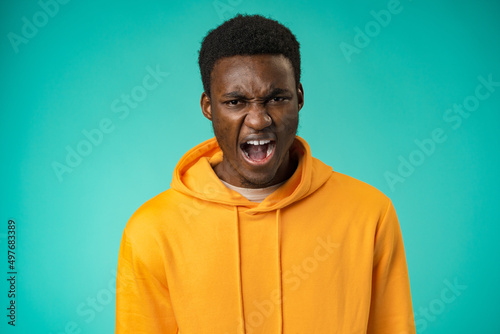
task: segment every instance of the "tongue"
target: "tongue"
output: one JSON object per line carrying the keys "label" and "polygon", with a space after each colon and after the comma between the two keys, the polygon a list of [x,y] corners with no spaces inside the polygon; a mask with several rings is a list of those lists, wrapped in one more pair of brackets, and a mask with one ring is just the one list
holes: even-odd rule
{"label": "tongue", "polygon": [[248,146],[246,150],[250,159],[258,161],[263,159],[266,158],[267,152],[268,144],[264,145],[248,145]]}

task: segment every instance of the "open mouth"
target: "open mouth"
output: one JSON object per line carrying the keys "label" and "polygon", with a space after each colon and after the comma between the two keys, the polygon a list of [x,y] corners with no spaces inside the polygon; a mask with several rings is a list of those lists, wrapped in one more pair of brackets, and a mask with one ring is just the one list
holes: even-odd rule
{"label": "open mouth", "polygon": [[276,146],[275,141],[269,140],[250,140],[240,145],[242,151],[247,161],[259,164],[267,162],[270,158],[274,152],[275,146]]}

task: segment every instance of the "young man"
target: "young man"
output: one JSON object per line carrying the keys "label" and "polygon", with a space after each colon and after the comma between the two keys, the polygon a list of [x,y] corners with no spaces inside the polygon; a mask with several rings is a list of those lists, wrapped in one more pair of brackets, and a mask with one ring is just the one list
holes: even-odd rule
{"label": "young man", "polygon": [[125,229],[119,255],[117,284],[116,333],[204,334],[267,333],[415,334],[408,276],[402,239],[396,214],[389,199],[373,187],[337,172],[312,156],[305,140],[296,136],[299,112],[304,103],[304,91],[300,81],[300,60],[299,45],[292,33],[278,22],[258,16],[240,16],[224,23],[205,37],[198,57],[204,88],[200,103],[203,115],[212,121],[215,137],[195,147],[185,154],[175,169],[171,188],[148,201],[132,216]]}

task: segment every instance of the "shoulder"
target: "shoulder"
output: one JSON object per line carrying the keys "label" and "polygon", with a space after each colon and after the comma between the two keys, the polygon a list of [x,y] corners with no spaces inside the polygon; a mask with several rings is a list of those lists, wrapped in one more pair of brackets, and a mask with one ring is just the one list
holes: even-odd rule
{"label": "shoulder", "polygon": [[170,198],[174,195],[170,189],[159,194],[142,204],[133,214],[128,221],[123,232],[118,261],[123,274],[130,270],[135,275],[151,275],[162,281],[166,281],[165,273],[162,269],[168,252],[169,244],[167,236],[169,235],[168,226],[168,212],[174,207]]}
{"label": "shoulder", "polygon": [[147,243],[156,240],[166,233],[169,227],[169,223],[179,210],[178,211],[179,198],[179,194],[173,190],[169,189],[153,197],[140,206],[131,216],[126,225],[124,232],[130,241],[136,243]]}
{"label": "shoulder", "polygon": [[391,200],[382,192],[376,188],[362,181],[350,176],[334,171],[329,179],[326,183],[327,191],[331,193],[337,200],[351,205],[376,208],[379,210],[385,210],[387,207],[392,205]]}

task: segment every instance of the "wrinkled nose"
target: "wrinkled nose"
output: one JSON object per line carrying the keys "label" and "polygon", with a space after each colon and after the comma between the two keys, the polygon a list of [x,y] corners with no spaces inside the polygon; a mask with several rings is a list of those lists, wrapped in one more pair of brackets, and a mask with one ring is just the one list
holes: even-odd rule
{"label": "wrinkled nose", "polygon": [[263,130],[268,127],[272,124],[272,119],[268,113],[266,107],[263,103],[255,102],[250,104],[247,114],[245,118],[245,125],[257,131]]}

